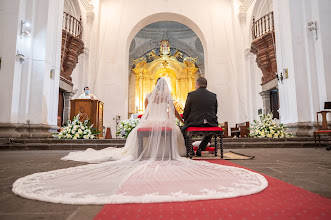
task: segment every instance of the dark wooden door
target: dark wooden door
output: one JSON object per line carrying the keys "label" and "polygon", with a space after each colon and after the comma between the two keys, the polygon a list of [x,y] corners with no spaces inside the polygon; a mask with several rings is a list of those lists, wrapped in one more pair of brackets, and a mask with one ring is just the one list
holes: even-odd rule
{"label": "dark wooden door", "polygon": [[279,100],[278,89],[275,89],[270,91],[270,105],[271,111],[273,115],[273,118],[275,118],[279,119],[279,111],[278,113],[279,107]]}
{"label": "dark wooden door", "polygon": [[57,125],[60,126],[62,125],[63,117],[64,101],[64,92],[61,90],[59,90],[59,95],[58,106],[58,110]]}

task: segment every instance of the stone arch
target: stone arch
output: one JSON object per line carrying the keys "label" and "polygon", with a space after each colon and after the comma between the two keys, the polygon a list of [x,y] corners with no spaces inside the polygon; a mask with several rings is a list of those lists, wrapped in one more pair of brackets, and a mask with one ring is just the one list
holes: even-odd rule
{"label": "stone arch", "polygon": [[[189,18],[183,15],[175,13],[169,12],[163,12],[161,13],[157,13],[149,15],[137,21],[127,36],[126,47],[126,66],[129,67],[130,60],[129,59],[131,42],[140,30],[146,26],[155,22],[162,21],[174,21],[185,25],[193,31],[197,35],[201,42],[203,50],[204,56],[204,61],[200,65],[204,70],[207,65],[207,52],[208,50],[205,37],[200,28],[196,23]],[[128,114],[132,113],[135,108],[134,103],[129,101],[128,104]],[[128,88],[128,100],[134,100],[134,90]],[[130,69],[128,67],[128,85],[134,83],[134,79],[130,73]],[[155,47],[155,42],[152,40],[147,43],[151,46]],[[157,42],[157,47],[159,46],[159,42]],[[184,50],[186,49],[183,46]],[[172,44],[173,46],[173,41]]]}
{"label": "stone arch", "polygon": [[129,66],[129,51],[131,43],[131,42],[139,31],[146,26],[152,23],[160,21],[167,21],[165,20],[178,22],[183,24],[190,28],[197,35],[200,40],[204,50],[204,62],[199,65],[205,67],[207,66],[207,54],[208,56],[207,50],[208,50],[205,37],[200,28],[196,23],[187,17],[183,15],[175,13],[168,12],[164,12],[162,13],[158,13],[150,15],[144,18],[137,22],[128,35],[126,45],[126,52],[127,66]]}

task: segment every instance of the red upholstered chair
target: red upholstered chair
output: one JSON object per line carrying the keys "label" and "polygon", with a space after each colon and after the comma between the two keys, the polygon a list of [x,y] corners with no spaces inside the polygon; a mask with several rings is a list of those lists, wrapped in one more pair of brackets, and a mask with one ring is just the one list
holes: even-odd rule
{"label": "red upholstered chair", "polygon": [[170,145],[170,158],[172,158],[172,128],[170,127],[161,127],[157,129],[153,128],[155,129],[153,131],[152,127],[142,127],[137,129],[138,145],[138,157],[140,156],[143,151],[143,137],[148,137],[152,131],[155,132],[161,132],[161,136],[168,137],[169,137]]}
{"label": "red upholstered chair", "polygon": [[[331,129],[329,129],[327,120],[327,116],[330,112],[331,115],[331,111],[320,111],[322,112],[317,112],[317,122],[318,130],[314,132],[315,149],[316,147],[316,137],[318,134],[319,147],[321,147],[320,136],[325,134],[330,136],[331,138]],[[323,115],[322,116],[322,126],[320,126],[319,121],[319,114]]]}
{"label": "red upholstered chair", "polygon": [[215,139],[215,144],[213,148],[211,147],[206,148],[206,150],[211,151],[212,148],[216,157],[217,155],[217,137],[221,138],[220,139],[220,144],[221,158],[223,158],[223,142],[222,138],[223,138],[224,131],[222,128],[218,127],[190,127],[186,129],[187,135],[187,141],[186,145],[187,149],[187,157],[188,157],[192,158],[191,154],[193,151],[194,150],[192,144],[192,136],[195,135],[213,135]]}

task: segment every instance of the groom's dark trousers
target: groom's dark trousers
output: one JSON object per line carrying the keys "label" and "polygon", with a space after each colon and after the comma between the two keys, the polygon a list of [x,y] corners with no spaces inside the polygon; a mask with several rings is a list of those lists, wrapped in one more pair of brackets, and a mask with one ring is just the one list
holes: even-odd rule
{"label": "groom's dark trousers", "polygon": [[[217,112],[218,106],[216,94],[212,93],[205,88],[201,87],[196,90],[192,92],[188,93],[183,115],[184,119],[184,125],[181,130],[185,140],[185,145],[187,142],[186,129],[189,127],[217,127],[218,125],[217,116]],[[203,151],[204,151],[208,143],[212,139],[212,135],[204,136],[199,147]]]}

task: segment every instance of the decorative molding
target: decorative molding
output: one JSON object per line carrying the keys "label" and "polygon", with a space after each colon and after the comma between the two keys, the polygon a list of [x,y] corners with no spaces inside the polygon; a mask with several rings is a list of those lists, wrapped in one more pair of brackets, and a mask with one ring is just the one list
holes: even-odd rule
{"label": "decorative molding", "polygon": [[136,45],[135,39],[133,39],[130,45],[129,51],[130,53],[135,49]]}
{"label": "decorative molding", "polygon": [[86,21],[88,25],[91,25],[93,22],[95,15],[93,11],[87,11],[86,16]]}
{"label": "decorative molding", "polygon": [[163,29],[165,30],[160,29],[156,30],[151,28],[145,28],[140,31],[139,31],[135,37],[147,39],[151,39],[161,41],[164,36],[166,30],[167,35],[167,38],[170,40],[174,38],[177,39],[185,39],[189,38],[196,37],[196,35],[191,29],[187,29],[177,30],[173,32],[169,31],[167,31],[169,29]]}
{"label": "decorative molding", "polygon": [[252,48],[246,48],[244,51],[244,55],[247,57],[251,57],[252,56],[251,49]]}
{"label": "decorative molding", "polygon": [[303,122],[289,123],[284,125],[288,128],[287,132],[295,136],[300,137],[312,137],[314,133],[318,128],[318,126],[316,122],[312,122],[308,121],[309,122]]}
{"label": "decorative molding", "polygon": [[278,81],[276,78],[272,80],[262,86],[262,91],[269,91],[273,89],[278,89]]}
{"label": "decorative molding", "polygon": [[203,46],[199,38],[197,38],[195,42],[195,47],[198,52],[203,53],[204,53]]}
{"label": "decorative molding", "polygon": [[86,10],[87,11],[93,11],[94,7],[93,4],[89,3],[92,1],[90,0],[80,0],[80,1]]}
{"label": "decorative molding", "polygon": [[240,9],[240,13],[239,14],[241,13],[245,13],[245,15],[247,11],[251,5],[254,1],[255,0],[242,0],[242,3],[239,8]]}
{"label": "decorative molding", "polygon": [[52,138],[52,133],[56,132],[59,128],[59,127],[54,125],[38,124],[32,124],[12,123],[0,123],[0,138]]}
{"label": "decorative molding", "polygon": [[239,12],[238,16],[240,20],[241,21],[245,21],[246,19],[246,13],[249,8],[253,2],[255,0],[241,0],[242,4],[239,7]]}

